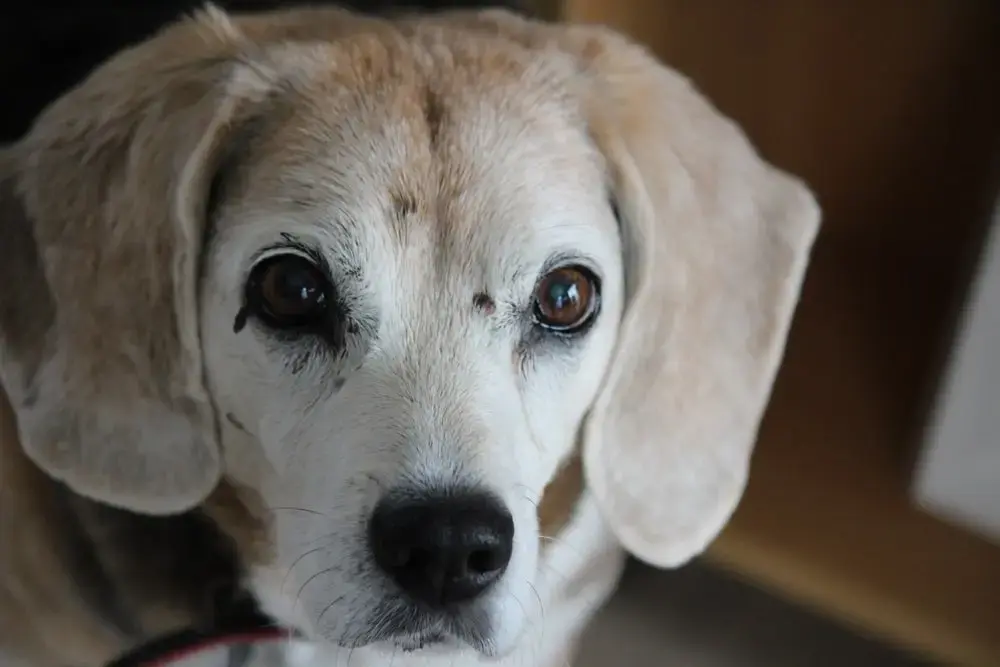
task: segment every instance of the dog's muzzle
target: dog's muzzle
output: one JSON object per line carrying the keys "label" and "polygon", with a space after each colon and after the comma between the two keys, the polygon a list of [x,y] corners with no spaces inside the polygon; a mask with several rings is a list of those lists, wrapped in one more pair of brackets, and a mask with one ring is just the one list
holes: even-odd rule
{"label": "dog's muzzle", "polygon": [[489,653],[490,622],[481,602],[502,578],[511,560],[514,542],[514,523],[510,512],[500,500],[490,494],[474,490],[447,490],[430,493],[401,489],[389,493],[377,505],[369,521],[368,536],[372,559],[390,583],[393,592],[376,610],[370,626],[377,629],[359,643],[391,641],[404,651],[461,641],[482,652]]}

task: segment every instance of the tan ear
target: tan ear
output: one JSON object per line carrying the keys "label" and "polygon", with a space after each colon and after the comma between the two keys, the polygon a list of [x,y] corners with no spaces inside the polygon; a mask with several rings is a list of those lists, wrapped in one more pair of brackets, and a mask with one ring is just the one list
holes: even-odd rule
{"label": "tan ear", "polygon": [[585,97],[592,135],[608,161],[614,196],[620,214],[625,252],[627,302],[613,362],[585,429],[584,458],[588,483],[621,541],[636,556],[656,566],[676,567],[703,551],[730,518],[745,487],[752,448],[780,361],[819,221],[819,209],[810,191],[799,181],[765,163],[738,128],[710,105],[686,80],[622,38],[596,28],[568,28],[559,42],[582,60],[587,80]]}
{"label": "tan ear", "polygon": [[198,321],[199,262],[211,184],[235,133],[267,88],[257,72],[238,63],[239,35],[225,17],[215,12],[169,29],[150,42],[116,57],[44,112],[26,139],[3,153],[0,168],[0,378],[14,405],[23,448],[35,463],[81,495],[140,512],[167,513],[185,510],[203,499],[215,486],[221,468],[213,409],[204,383]]}

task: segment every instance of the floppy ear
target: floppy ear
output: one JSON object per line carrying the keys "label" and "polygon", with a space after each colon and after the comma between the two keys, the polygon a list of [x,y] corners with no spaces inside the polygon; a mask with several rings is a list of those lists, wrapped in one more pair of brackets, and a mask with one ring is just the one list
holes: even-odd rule
{"label": "floppy ear", "polygon": [[222,14],[214,12],[170,29],[148,43],[119,55],[44,112],[26,139],[3,152],[0,166],[0,378],[14,405],[22,446],[36,465],[80,494],[137,512],[162,513],[182,511],[201,501],[215,486],[221,469],[214,413],[204,382],[198,320],[199,259],[206,222],[210,185],[234,134],[268,89],[256,71],[237,63],[238,33]]}
{"label": "floppy ear", "polygon": [[582,85],[592,136],[606,158],[620,219],[625,253],[627,303],[612,364],[584,431],[584,457],[587,481],[624,546],[641,559],[664,568],[680,565],[704,550],[730,518],[745,487],[751,453],[781,357],[819,221],[819,209],[809,190],[800,182],[763,161],[740,130],[710,105],[688,82],[621,37],[595,28],[569,28],[557,39],[561,47],[581,59],[585,81]]}

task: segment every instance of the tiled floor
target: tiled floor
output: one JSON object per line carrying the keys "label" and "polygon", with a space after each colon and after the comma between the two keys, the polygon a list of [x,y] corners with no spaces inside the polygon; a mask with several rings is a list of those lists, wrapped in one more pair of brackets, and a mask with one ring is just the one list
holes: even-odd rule
{"label": "tiled floor", "polygon": [[587,634],[577,667],[930,667],[925,663],[901,654],[823,619],[816,617],[698,563],[674,572],[659,572],[637,567],[628,572],[618,593]]}

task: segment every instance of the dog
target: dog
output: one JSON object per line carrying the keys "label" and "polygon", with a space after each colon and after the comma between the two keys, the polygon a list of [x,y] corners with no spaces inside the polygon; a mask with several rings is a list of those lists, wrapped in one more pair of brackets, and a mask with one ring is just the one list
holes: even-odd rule
{"label": "dog", "polygon": [[623,36],[602,27],[549,24],[496,9],[380,19],[331,8],[232,15],[210,7],[117,55],[44,111],[24,138],[0,152],[0,379],[4,392],[0,512],[8,537],[0,541],[0,649],[14,665],[100,665],[143,639],[180,626],[212,623],[213,597],[234,584],[280,622],[316,640],[328,665],[565,665],[592,614],[612,592],[628,553],[658,567],[677,567],[703,551],[730,517],[744,488],[755,435],[776,374],[819,222],[819,207],[805,183],[765,162],[742,132],[682,77]]}

